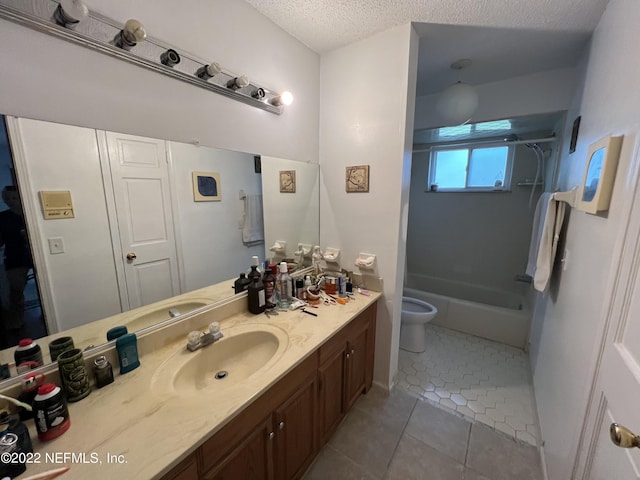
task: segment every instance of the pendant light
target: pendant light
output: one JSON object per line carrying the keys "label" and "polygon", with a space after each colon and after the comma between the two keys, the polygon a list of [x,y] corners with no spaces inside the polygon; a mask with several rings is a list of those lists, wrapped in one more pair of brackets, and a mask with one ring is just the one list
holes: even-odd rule
{"label": "pendant light", "polygon": [[[447,126],[461,125],[467,123],[478,108],[479,100],[476,90],[469,84],[459,81],[442,91],[436,103],[436,109]],[[461,70],[471,65],[472,61],[469,59],[461,59],[451,64],[450,68],[456,70]]]}

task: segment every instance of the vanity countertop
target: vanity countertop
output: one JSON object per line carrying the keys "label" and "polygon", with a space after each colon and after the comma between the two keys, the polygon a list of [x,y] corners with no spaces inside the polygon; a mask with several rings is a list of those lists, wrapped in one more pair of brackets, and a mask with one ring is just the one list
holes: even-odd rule
{"label": "vanity countertop", "polygon": [[[120,325],[129,325],[135,319],[156,311],[166,311],[167,317],[169,309],[178,304],[183,304],[190,301],[204,304],[210,304],[233,295],[234,278],[226,281],[202,288],[131,310],[87,323],[61,332],[34,340],[41,348],[45,363],[50,363],[50,358],[48,344],[53,340],[65,336],[71,336],[77,348],[83,349],[90,345],[100,345],[106,343],[106,332],[113,327]],[[9,364],[12,371],[12,376],[15,375],[14,355],[15,347],[0,350],[0,363]],[[140,325],[138,329],[144,328],[160,321],[156,320],[146,325]],[[130,328],[129,332],[137,330]]]}
{"label": "vanity countertop", "polygon": [[[212,321],[220,321],[221,331],[250,324],[265,324],[282,329],[288,334],[288,346],[278,361],[221,395],[211,386],[192,395],[160,394],[152,386],[152,380],[159,367],[175,352],[185,350],[186,338],[161,343],[158,348],[141,356],[141,366],[126,375],[117,375],[113,383],[101,389],[93,389],[90,395],[81,401],[69,404],[71,428],[60,437],[49,442],[40,442],[37,438],[33,421],[28,421],[38,463],[29,465],[25,476],[68,465],[72,468],[60,479],[146,479],[159,478],[185,458],[254,400],[356,316],[380,297],[380,293],[371,292],[371,296],[356,294],[356,298],[345,305],[321,305],[313,311],[317,317],[298,311],[289,311],[269,318],[265,315],[254,315],[246,311],[246,296],[229,301],[242,303],[241,312],[222,319],[215,309],[199,314],[197,318],[203,329]],[[204,348],[217,348],[215,343]]]}

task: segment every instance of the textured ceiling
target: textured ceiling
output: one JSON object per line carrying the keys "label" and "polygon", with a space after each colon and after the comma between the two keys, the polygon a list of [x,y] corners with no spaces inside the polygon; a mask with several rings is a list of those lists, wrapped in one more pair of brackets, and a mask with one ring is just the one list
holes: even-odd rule
{"label": "textured ceiling", "polygon": [[[245,0],[286,31],[318,53],[322,53],[367,37],[396,25],[413,22],[420,39],[417,88],[417,96],[436,93],[459,80],[475,85],[498,81],[518,76],[576,65],[593,31],[606,7],[608,0],[461,0],[386,0]],[[473,62],[470,67],[460,72],[449,69],[451,63],[462,58],[470,58]]]}
{"label": "textured ceiling", "polygon": [[605,8],[608,0],[503,0],[407,0],[245,0],[275,23],[318,53],[322,53],[367,37],[397,25],[410,22],[532,29],[552,31],[592,32]]}

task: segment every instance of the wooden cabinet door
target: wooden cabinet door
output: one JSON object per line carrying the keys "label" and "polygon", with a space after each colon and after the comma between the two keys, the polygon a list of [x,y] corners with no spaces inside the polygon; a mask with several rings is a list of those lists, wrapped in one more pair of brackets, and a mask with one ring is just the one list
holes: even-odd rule
{"label": "wooden cabinet door", "polygon": [[273,445],[274,437],[271,419],[269,418],[262,423],[251,433],[245,439],[222,463],[203,475],[205,480],[273,480]]}
{"label": "wooden cabinet door", "polygon": [[199,480],[197,464],[195,453],[182,462],[168,473],[163,476],[161,480]]}
{"label": "wooden cabinet door", "polygon": [[345,413],[344,402],[344,393],[345,351],[346,350],[342,349],[335,352],[320,365],[318,372],[319,409],[318,422],[318,437],[320,445],[324,445],[330,437],[344,417]]}
{"label": "wooden cabinet door", "polygon": [[315,457],[316,447],[314,428],[316,389],[315,375],[313,375],[283,404],[274,413],[274,420],[276,444],[276,476],[276,480],[288,480],[300,478]]}
{"label": "wooden cabinet door", "polygon": [[368,323],[364,323],[362,328],[357,330],[351,339],[347,342],[346,359],[345,405],[347,411],[351,408],[361,394],[366,390],[367,376],[367,361],[368,357],[367,350],[369,330]]}

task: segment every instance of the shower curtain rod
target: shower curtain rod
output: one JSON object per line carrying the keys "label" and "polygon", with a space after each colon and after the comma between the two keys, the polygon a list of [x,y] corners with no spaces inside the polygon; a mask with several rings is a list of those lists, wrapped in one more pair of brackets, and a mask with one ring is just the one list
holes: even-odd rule
{"label": "shower curtain rod", "polygon": [[447,148],[452,147],[486,144],[511,145],[533,143],[548,143],[558,141],[558,137],[544,137],[546,138],[532,139],[525,139],[513,141],[503,141],[499,139],[479,141],[468,141],[464,142],[443,144],[429,147],[414,149],[412,153],[418,153]]}

